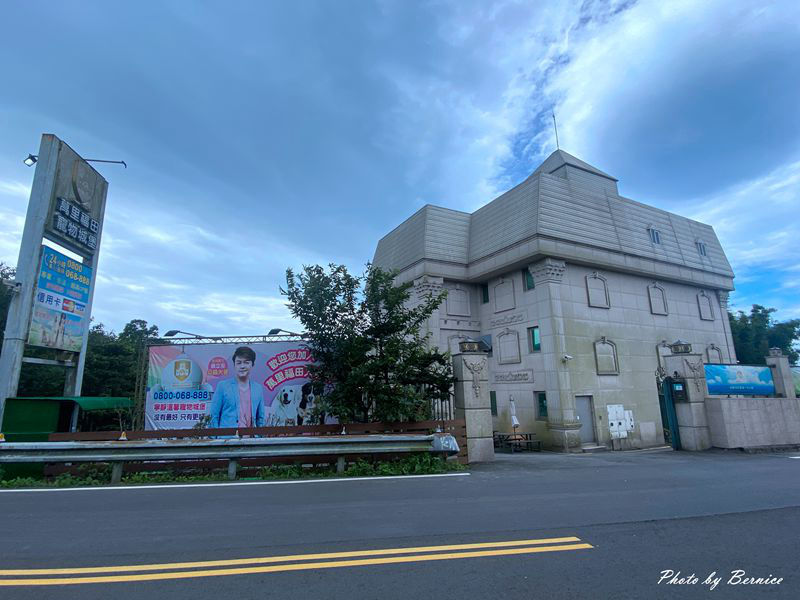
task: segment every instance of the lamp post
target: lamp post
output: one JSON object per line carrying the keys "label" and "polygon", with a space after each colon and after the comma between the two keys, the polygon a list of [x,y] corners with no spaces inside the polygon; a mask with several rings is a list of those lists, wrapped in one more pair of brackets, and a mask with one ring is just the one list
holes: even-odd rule
{"label": "lamp post", "polygon": [[175,329],[167,331],[164,335],[164,337],[172,337],[178,334],[183,334],[191,336],[195,338],[201,339],[205,337],[200,335],[180,330]]}
{"label": "lamp post", "polygon": [[294,332],[279,328],[274,328],[268,331],[268,336],[276,336],[283,332],[284,334],[301,337],[302,334]]}

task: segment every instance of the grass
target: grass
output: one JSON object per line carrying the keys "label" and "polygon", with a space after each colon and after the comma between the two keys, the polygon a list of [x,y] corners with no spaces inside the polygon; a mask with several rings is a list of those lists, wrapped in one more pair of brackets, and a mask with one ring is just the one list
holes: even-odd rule
{"label": "grass", "polygon": [[[258,469],[254,477],[240,477],[241,480],[291,480],[332,477],[363,477],[432,474],[437,474],[465,470],[464,466],[455,461],[450,461],[428,454],[419,454],[391,461],[383,461],[371,462],[362,460],[349,464],[343,474],[336,473],[334,465],[305,467],[299,464],[266,466]],[[52,478],[21,477],[5,478],[0,467],[0,488],[54,488],[100,486],[109,485],[111,477],[111,466],[102,464],[80,466],[77,474],[65,473]],[[130,473],[123,475],[121,485],[132,485],[227,481],[227,472],[191,472],[177,473],[168,471]]]}

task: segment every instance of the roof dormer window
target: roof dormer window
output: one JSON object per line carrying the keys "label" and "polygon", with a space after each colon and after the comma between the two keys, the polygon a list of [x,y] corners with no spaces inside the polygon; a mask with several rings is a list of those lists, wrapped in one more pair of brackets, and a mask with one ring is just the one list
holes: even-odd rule
{"label": "roof dormer window", "polygon": [[648,227],[648,231],[652,244],[661,244],[660,236],[660,232],[652,225]]}
{"label": "roof dormer window", "polygon": [[707,250],[705,242],[698,240],[697,242],[696,240],[696,245],[699,255],[705,257],[707,256]]}

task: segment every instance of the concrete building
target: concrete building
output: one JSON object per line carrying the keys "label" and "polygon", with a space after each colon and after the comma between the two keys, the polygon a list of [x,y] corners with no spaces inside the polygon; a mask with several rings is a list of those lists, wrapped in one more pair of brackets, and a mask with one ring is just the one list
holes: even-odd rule
{"label": "concrete building", "polygon": [[463,337],[482,338],[490,345],[489,376],[495,431],[510,431],[509,399],[513,397],[521,430],[534,432],[549,446],[611,445],[607,406],[622,405],[632,418],[625,447],[646,447],[664,444],[656,375],[671,342],[685,340],[710,363],[730,363],[736,360],[726,314],[728,293],[733,289],[733,272],[712,227],[620,196],[615,178],[561,150],[552,153],[528,179],[471,214],[431,205],[422,208],[380,240],[373,259],[374,265],[399,271],[398,282],[414,282],[414,298],[446,288],[447,299],[427,323],[433,342],[454,352]]}

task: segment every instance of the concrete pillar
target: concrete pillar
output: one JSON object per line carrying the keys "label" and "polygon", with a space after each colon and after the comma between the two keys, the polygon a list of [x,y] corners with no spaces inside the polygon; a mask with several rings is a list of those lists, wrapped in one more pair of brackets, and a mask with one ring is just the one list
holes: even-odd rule
{"label": "concrete pillar", "polygon": [[[546,321],[549,326],[551,348],[543,354],[548,380],[547,392],[549,401],[548,410],[548,428],[551,433],[551,445],[566,451],[573,449],[580,451],[580,424],[576,419],[575,401],[571,383],[569,361],[562,361],[563,356],[576,353],[568,351],[565,329],[562,300],[562,284],[566,268],[565,261],[548,257],[528,266],[536,287],[548,299],[539,315],[540,323]],[[557,386],[553,390],[551,384]]]}
{"label": "concrete pillar", "polygon": [[706,411],[705,400],[708,395],[705,374],[703,357],[699,354],[676,354],[663,357],[667,376],[684,380],[687,402],[675,402],[675,406],[682,449],[692,451],[705,450],[711,448],[711,438]]}
{"label": "concrete pillar", "polygon": [[466,423],[467,449],[469,463],[494,461],[494,452],[491,407],[488,385],[488,358],[485,352],[465,352],[454,355],[453,360],[455,380],[455,415],[457,419],[464,419]]}
{"label": "concrete pillar", "polygon": [[769,354],[765,359],[767,364],[771,369],[775,386],[776,396],[795,399],[796,395],[792,373],[789,363],[788,357],[784,356],[781,349],[776,347],[769,349]]}
{"label": "concrete pillar", "polygon": [[[444,289],[443,278],[427,275],[425,275],[414,280],[413,285],[413,294],[409,297],[415,307],[420,305],[427,301],[431,296],[435,296],[441,293]],[[423,333],[430,334],[429,347],[438,347],[440,341],[440,308],[436,308],[426,322],[423,328]]]}

